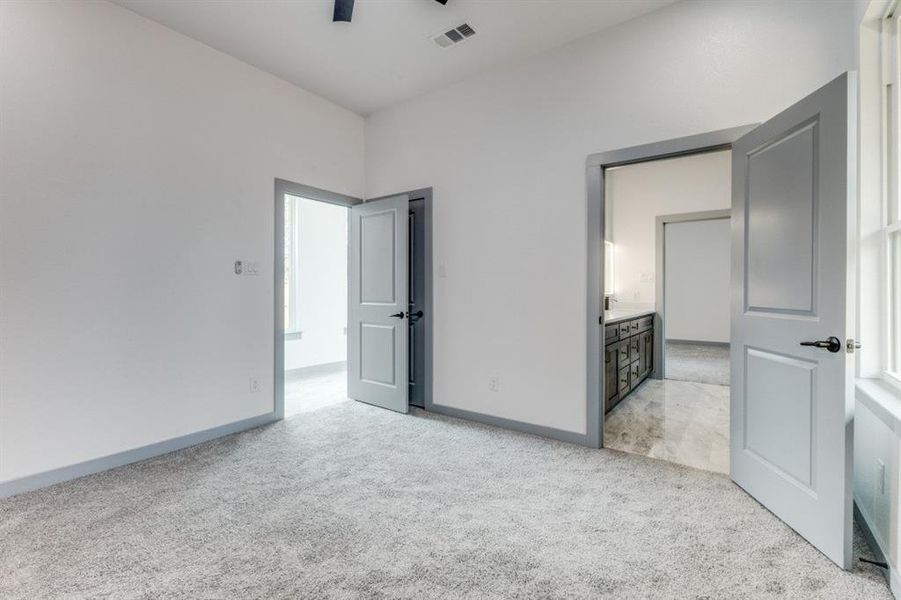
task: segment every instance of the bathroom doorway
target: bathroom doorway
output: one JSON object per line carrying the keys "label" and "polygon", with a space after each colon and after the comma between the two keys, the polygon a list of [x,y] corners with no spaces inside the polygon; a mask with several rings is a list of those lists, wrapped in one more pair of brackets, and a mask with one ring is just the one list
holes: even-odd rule
{"label": "bathroom doorway", "polygon": [[729,396],[731,150],[717,150],[608,168],[605,173],[605,276],[605,299],[609,309],[605,314],[605,397],[604,445],[608,448],[649,456],[712,471],[729,473]]}

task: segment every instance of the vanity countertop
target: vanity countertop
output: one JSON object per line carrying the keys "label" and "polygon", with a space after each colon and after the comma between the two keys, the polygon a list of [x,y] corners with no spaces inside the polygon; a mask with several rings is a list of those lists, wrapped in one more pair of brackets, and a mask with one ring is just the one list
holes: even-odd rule
{"label": "vanity countertop", "polygon": [[651,315],[655,313],[655,309],[616,309],[618,310],[604,311],[604,324],[608,325],[647,315]]}

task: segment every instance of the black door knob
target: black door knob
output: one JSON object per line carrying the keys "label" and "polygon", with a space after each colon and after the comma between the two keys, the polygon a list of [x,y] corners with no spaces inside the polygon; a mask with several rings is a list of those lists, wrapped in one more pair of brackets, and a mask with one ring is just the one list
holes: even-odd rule
{"label": "black door knob", "polygon": [[841,342],[836,336],[831,336],[825,340],[799,342],[801,346],[807,346],[825,349],[833,353],[838,353],[841,349]]}
{"label": "black door knob", "polygon": [[402,319],[404,318],[405,314],[404,312],[400,312],[390,315],[390,317]]}

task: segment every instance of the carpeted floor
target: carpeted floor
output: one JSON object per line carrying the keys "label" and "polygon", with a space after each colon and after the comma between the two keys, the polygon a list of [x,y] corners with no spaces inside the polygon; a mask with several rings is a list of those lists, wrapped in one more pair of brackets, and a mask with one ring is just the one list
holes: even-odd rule
{"label": "carpeted floor", "polygon": [[285,372],[284,385],[285,395],[284,414],[286,418],[302,413],[317,410],[323,407],[347,401],[347,371],[346,362],[333,363],[302,369],[298,369]]}
{"label": "carpeted floor", "polygon": [[723,476],[609,450],[593,450],[421,413],[407,417],[350,401],[304,413],[278,424],[0,502],[0,597],[5,599],[78,598],[715,598],[889,599],[886,583],[874,566],[842,571]]}

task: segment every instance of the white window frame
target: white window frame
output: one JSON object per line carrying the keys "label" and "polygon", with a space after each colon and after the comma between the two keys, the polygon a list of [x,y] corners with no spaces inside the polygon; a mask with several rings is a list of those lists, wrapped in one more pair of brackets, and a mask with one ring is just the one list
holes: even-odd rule
{"label": "white window frame", "polygon": [[901,227],[901,14],[897,1],[890,4],[882,21],[880,38],[882,162],[882,206],[881,249],[882,265],[881,274],[882,318],[886,325],[882,353],[882,378],[889,383],[901,388],[901,267],[898,256],[893,256],[893,242],[901,244]]}

